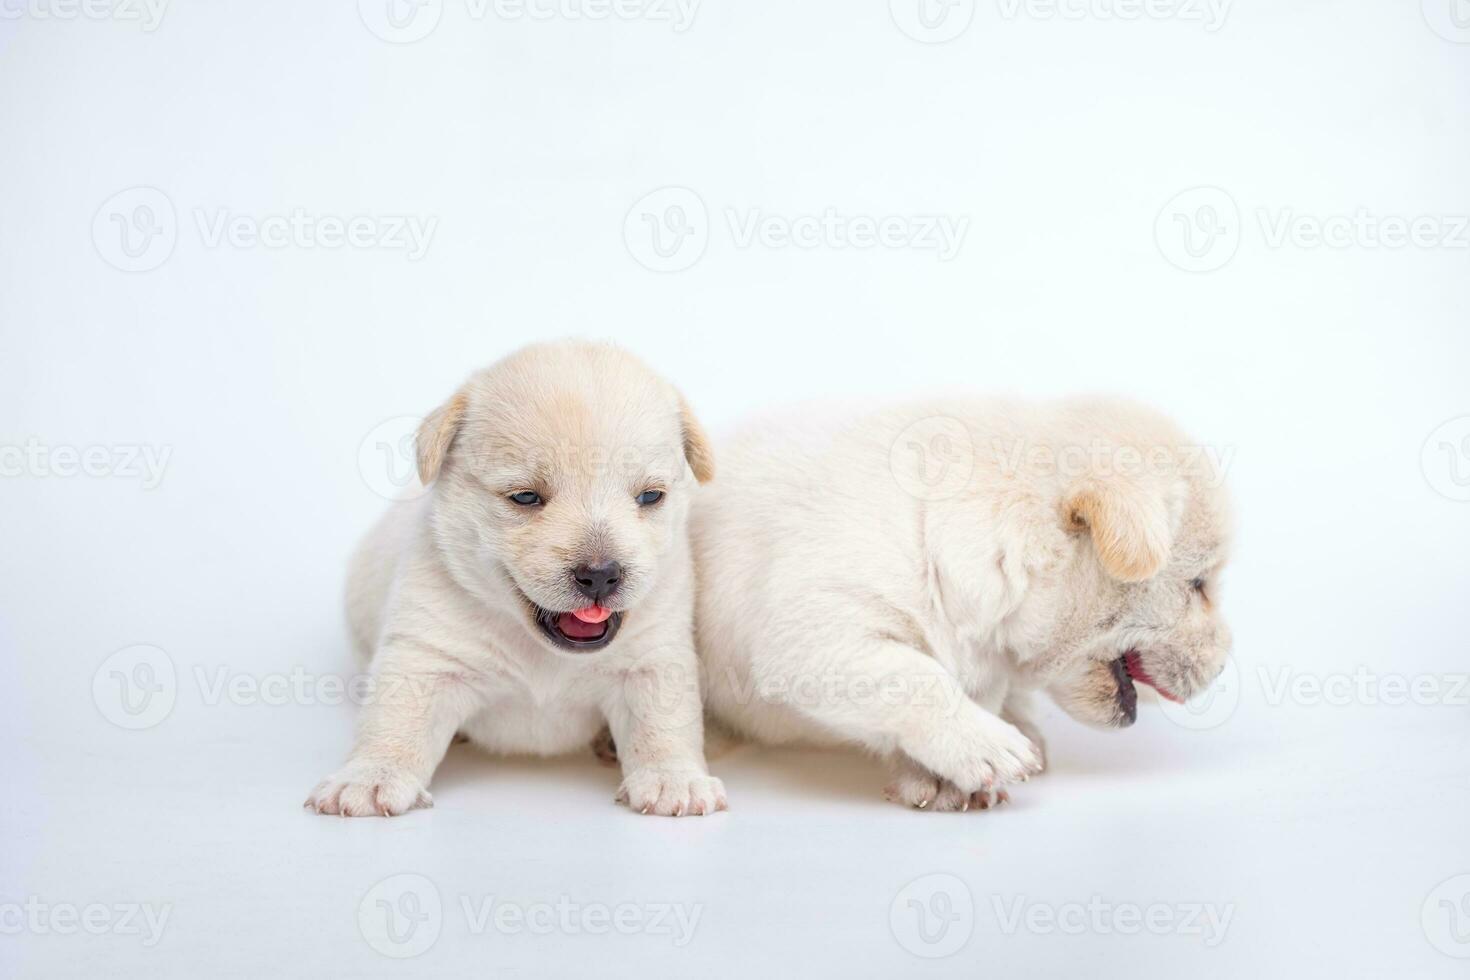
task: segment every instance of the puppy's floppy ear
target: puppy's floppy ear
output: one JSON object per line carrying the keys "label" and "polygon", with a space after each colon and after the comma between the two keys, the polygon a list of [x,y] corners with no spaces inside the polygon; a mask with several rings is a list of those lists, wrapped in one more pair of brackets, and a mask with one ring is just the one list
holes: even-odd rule
{"label": "puppy's floppy ear", "polygon": [[1064,517],[1073,531],[1090,530],[1094,548],[1105,571],[1114,579],[1125,582],[1142,582],[1156,575],[1167,562],[1172,544],[1172,531],[1169,510],[1162,496],[1128,480],[1092,480],[1074,490],[1064,503]]}
{"label": "puppy's floppy ear", "polygon": [[437,478],[446,455],[457,433],[468,406],[468,397],[462,390],[444,404],[433,411],[424,419],[416,433],[416,464],[421,483],[427,487]]}
{"label": "puppy's floppy ear", "polygon": [[705,483],[713,479],[715,470],[713,451],[708,437],[694,415],[687,401],[682,394],[677,394],[684,453],[688,464],[699,483]]}

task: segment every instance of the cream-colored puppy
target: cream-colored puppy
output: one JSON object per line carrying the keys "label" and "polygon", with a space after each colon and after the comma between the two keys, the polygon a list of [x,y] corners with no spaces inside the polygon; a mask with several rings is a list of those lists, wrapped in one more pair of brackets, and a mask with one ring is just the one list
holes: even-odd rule
{"label": "cream-colored puppy", "polygon": [[700,586],[696,622],[710,711],[738,733],[765,743],[855,744],[892,758],[895,774],[889,797],[923,809],[987,807],[1005,797],[1000,788],[1042,769],[1043,747],[1027,711],[1027,695],[1043,688],[1073,717],[1102,727],[1125,727],[1136,718],[1136,681],[1178,700],[1204,689],[1223,667],[1231,641],[1216,600],[1227,540],[1226,502],[1215,462],[1158,414],[1126,402],[1096,399],[1037,405],[982,400],[933,402],[835,419],[778,420],[757,426],[721,449],[723,479],[701,490],[692,527]]}
{"label": "cream-colored puppy", "polygon": [[713,473],[707,439],[677,391],[631,356],[610,346],[565,342],[528,348],[475,375],[424,422],[417,435],[417,466],[429,494],[394,506],[370,534],[351,563],[347,599],[350,625],[360,651],[371,662],[372,691],[363,708],[355,746],[344,767],[317,786],[305,805],[320,813],[388,816],[431,804],[426,785],[457,731],[491,752],[549,755],[585,748],[605,724],[616,741],[624,776],[618,798],[640,813],[707,814],[726,807],[723,785],[706,771],[698,685],[677,682],[697,675],[692,632],[693,575],[686,523],[695,484]]}

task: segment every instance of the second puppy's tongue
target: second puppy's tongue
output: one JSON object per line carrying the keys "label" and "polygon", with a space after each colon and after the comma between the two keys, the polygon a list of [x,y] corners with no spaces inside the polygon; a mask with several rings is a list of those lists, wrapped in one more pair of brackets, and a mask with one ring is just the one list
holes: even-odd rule
{"label": "second puppy's tongue", "polygon": [[574,639],[593,639],[601,636],[605,629],[602,625],[611,615],[611,610],[597,605],[593,605],[559,615],[557,625],[562,633]]}

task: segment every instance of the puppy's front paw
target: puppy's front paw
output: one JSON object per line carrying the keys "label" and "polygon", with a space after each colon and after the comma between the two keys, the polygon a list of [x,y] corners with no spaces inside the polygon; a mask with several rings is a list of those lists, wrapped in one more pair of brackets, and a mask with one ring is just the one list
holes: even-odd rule
{"label": "puppy's front paw", "polygon": [[626,774],[615,801],[629,805],[635,812],[668,816],[704,815],[729,808],[722,780],[695,770],[659,770],[650,768],[637,770]]}
{"label": "puppy's front paw", "polygon": [[319,814],[350,816],[397,816],[416,808],[433,807],[432,798],[417,778],[406,772],[388,766],[350,765],[319,783],[305,802],[304,807]]}
{"label": "puppy's front paw", "polygon": [[922,759],[926,766],[967,792],[993,789],[998,784],[1020,782],[1042,771],[1044,764],[1040,751],[1015,726],[996,720],[996,724],[977,738],[972,732],[968,737],[946,740],[945,744],[931,747]]}
{"label": "puppy's front paw", "polygon": [[1007,717],[1003,719],[1014,725],[1033,746],[1040,763],[1040,767],[1043,771],[1047,764],[1047,748],[1046,743],[1038,727],[1028,719],[1019,717]]}
{"label": "puppy's front paw", "polygon": [[991,750],[999,760],[992,763],[1003,782],[1025,781],[1031,776],[1040,774],[1045,768],[1045,756],[1042,748],[1032,741],[1019,730],[1011,726],[1005,737],[996,741]]}

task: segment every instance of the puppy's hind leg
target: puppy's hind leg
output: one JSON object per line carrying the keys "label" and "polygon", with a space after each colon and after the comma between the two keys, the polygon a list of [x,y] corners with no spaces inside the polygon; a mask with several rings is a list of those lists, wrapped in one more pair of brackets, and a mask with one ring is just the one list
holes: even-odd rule
{"label": "puppy's hind leg", "polygon": [[890,761],[892,780],[884,789],[885,799],[916,809],[941,812],[985,810],[1009,801],[1009,797],[1005,789],[983,789],[970,793],[963,792],[953,783],[933,773],[899,751]]}

